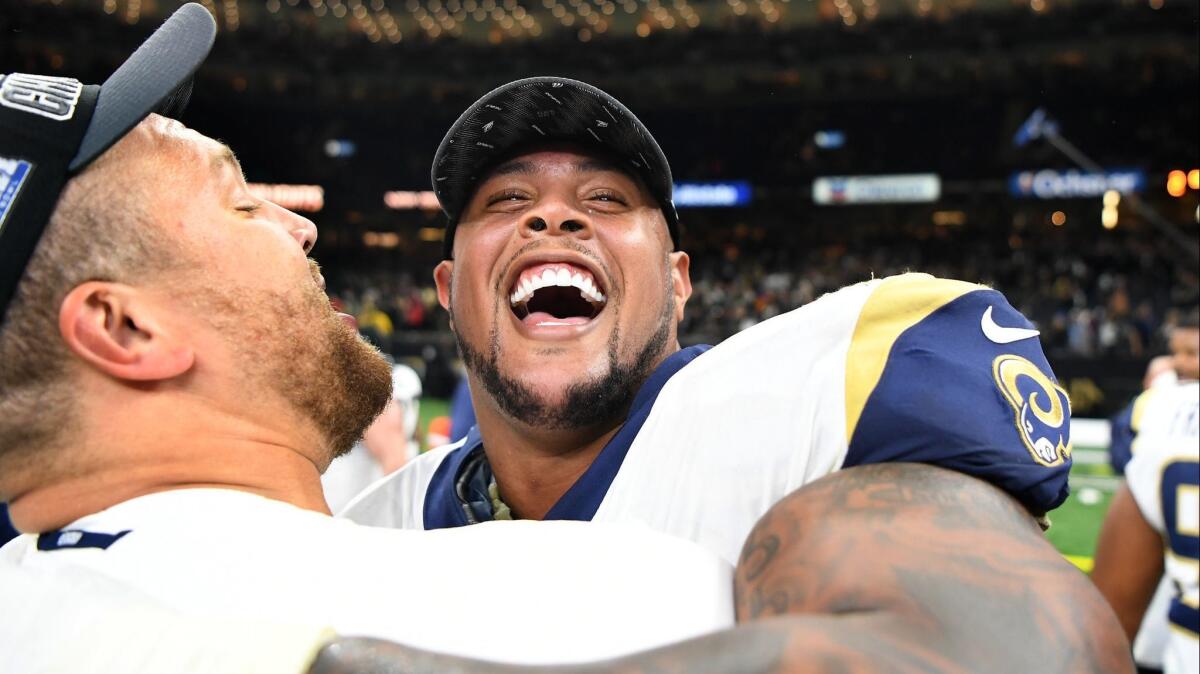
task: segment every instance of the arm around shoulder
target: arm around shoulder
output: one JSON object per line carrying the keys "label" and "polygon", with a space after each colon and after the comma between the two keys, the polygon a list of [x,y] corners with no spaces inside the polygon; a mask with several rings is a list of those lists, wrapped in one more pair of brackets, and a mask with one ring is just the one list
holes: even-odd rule
{"label": "arm around shoulder", "polygon": [[760,521],[746,541],[736,579],[738,622],[767,621],[790,635],[779,671],[818,671],[834,662],[852,672],[1129,672],[1133,669],[1123,631],[1102,597],[1086,578],[1052,549],[1028,511],[999,489],[968,476],[927,465],[892,463],[846,469],[803,487],[776,505]]}

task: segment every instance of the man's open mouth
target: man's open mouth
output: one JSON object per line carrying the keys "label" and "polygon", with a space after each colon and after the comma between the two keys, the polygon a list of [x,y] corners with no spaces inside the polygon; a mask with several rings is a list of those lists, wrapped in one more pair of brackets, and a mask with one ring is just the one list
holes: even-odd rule
{"label": "man's open mouth", "polygon": [[517,318],[527,325],[582,325],[595,318],[603,309],[607,301],[603,288],[590,271],[585,268],[564,262],[535,264],[525,269],[518,277],[510,290],[510,306]]}

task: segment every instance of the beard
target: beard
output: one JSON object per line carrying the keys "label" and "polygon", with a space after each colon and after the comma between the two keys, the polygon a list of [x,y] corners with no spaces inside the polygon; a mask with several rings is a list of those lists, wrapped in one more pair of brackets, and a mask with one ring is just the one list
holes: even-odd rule
{"label": "beard", "polygon": [[382,354],[346,325],[331,308],[325,295],[315,284],[299,293],[282,294],[243,288],[235,294],[219,289],[206,289],[200,302],[211,323],[229,337],[241,371],[246,375],[248,397],[263,386],[279,396],[300,417],[310,420],[325,441],[321,456],[330,461],[349,452],[375,418],[383,411],[391,396],[391,367]]}
{"label": "beard", "polygon": [[[671,329],[675,306],[670,276],[668,274],[665,297],[655,330],[640,347],[631,362],[619,363],[621,340],[620,329],[615,327],[607,345],[608,367],[606,371],[571,384],[564,390],[561,402],[551,403],[522,381],[501,370],[498,324],[494,324],[489,336],[487,353],[473,347],[455,330],[454,335],[461,356],[469,371],[475,374],[485,390],[506,415],[531,427],[553,430],[584,430],[612,423],[624,417],[638,391],[659,363],[671,337]],[[615,311],[620,311],[620,307],[610,307]]]}

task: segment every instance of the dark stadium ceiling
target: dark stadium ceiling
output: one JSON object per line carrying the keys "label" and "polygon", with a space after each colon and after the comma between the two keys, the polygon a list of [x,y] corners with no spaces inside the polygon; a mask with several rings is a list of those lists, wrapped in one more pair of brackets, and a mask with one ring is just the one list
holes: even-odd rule
{"label": "dark stadium ceiling", "polygon": [[[1188,0],[200,0],[227,34],[247,30],[299,30],[320,36],[357,34],[382,45],[414,40],[425,41],[453,38],[492,43],[535,38],[544,34],[573,35],[585,42],[605,34],[646,37],[657,32],[731,28],[753,23],[767,29],[836,22],[849,27],[901,16],[943,19],[963,12],[1026,11],[1034,14],[1098,4],[1144,4],[1156,9],[1167,3]],[[179,0],[31,0],[35,3],[102,12],[116,21],[131,24],[157,22],[183,2]]]}

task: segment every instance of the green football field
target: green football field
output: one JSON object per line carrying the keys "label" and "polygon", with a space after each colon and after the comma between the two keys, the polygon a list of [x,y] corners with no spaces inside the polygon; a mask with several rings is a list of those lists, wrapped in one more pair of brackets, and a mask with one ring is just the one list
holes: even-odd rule
{"label": "green football field", "polygon": [[1056,548],[1083,570],[1090,571],[1096,539],[1108,507],[1119,483],[1107,461],[1106,449],[1094,448],[1075,448],[1074,456],[1075,460],[1071,475],[1071,494],[1067,501],[1050,515],[1052,525],[1047,535]]}
{"label": "green football field", "polygon": [[[1075,465],[1071,475],[1071,495],[1061,507],[1050,514],[1052,525],[1048,533],[1049,540],[1070,560],[1085,571],[1090,570],[1097,536],[1104,516],[1118,483],[1108,464],[1106,450],[1099,448],[1075,448]],[[427,429],[431,418],[448,414],[448,400],[423,397],[421,401],[421,429]]]}

